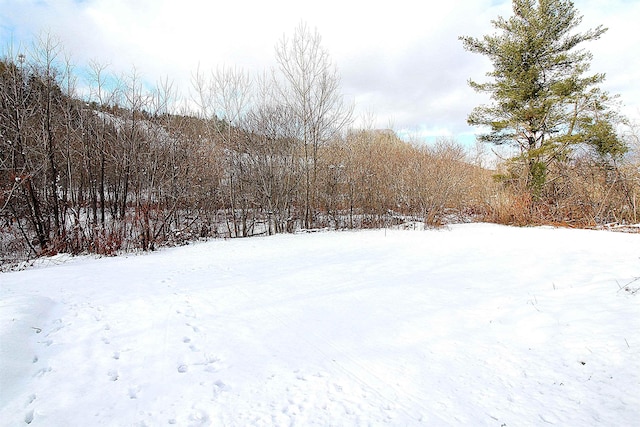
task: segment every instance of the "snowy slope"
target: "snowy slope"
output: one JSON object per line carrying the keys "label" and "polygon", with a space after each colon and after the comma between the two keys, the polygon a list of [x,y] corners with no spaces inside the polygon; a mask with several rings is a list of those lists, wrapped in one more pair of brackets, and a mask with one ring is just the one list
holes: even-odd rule
{"label": "snowy slope", "polygon": [[484,224],[467,224],[434,231],[384,231],[338,232],[213,241],[146,255],[102,259],[78,258],[59,265],[0,275],[0,424],[8,426],[121,426],[424,425],[522,426],[527,425],[636,425],[640,417],[640,296],[633,292],[640,284],[640,247],[640,234],[543,228],[513,228]]}

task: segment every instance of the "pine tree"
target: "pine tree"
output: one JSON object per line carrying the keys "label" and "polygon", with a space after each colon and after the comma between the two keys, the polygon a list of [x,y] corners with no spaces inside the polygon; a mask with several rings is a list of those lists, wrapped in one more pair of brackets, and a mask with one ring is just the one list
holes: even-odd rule
{"label": "pine tree", "polygon": [[487,83],[468,82],[476,91],[491,94],[492,104],[477,106],[468,117],[469,125],[488,127],[489,132],[479,137],[482,141],[498,144],[513,144],[520,149],[519,160],[524,163],[528,189],[538,195],[545,183],[547,168],[552,161],[565,159],[574,144],[586,144],[594,148],[598,155],[615,157],[625,153],[626,147],[616,134],[615,127],[619,118],[611,108],[612,98],[597,86],[605,80],[605,74],[588,74],[592,53],[579,48],[582,43],[599,39],[608,29],[600,26],[581,33],[575,31],[583,19],[570,0],[513,0],[513,16],[508,19],[500,17],[491,23],[499,32],[479,38],[460,37],[466,50],[484,55],[491,60],[494,69],[486,75],[492,79]]}

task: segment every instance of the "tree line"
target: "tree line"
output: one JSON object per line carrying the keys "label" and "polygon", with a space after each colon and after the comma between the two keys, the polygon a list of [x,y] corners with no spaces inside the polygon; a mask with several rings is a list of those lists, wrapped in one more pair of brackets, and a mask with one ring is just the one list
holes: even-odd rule
{"label": "tree line", "polygon": [[624,136],[617,131],[624,119],[616,114],[612,97],[598,88],[602,75],[587,76],[589,53],[570,53],[579,43],[598,38],[605,30],[601,28],[577,35],[571,33],[581,18],[567,0],[514,0],[514,17],[493,22],[500,33],[480,39],[462,37],[465,48],[492,58],[494,69],[489,83],[471,83],[475,89],[491,94],[494,104],[475,108],[468,121],[489,130],[481,139],[489,143],[511,145],[517,150],[491,170],[482,167],[480,151],[475,159],[453,140],[441,139],[435,145],[404,142],[392,130],[356,129],[352,127],[352,108],[340,93],[340,77],[317,33],[302,24],[275,46],[277,68],[257,76],[233,67],[194,71],[190,95],[186,101],[168,78],[151,88],[135,68],[127,74],[115,77],[105,65],[93,62],[80,74],[54,36],[41,36],[28,51],[14,52],[10,47],[0,60],[0,262],[5,264],[56,252],[113,254],[119,251],[146,250],[208,237],[243,237],[324,228],[366,228],[421,222],[434,227],[453,220],[481,220],[520,225],[539,223],[584,226],[611,223],[637,223],[637,198],[640,180],[633,144],[639,144],[636,127]]}
{"label": "tree line", "polygon": [[60,252],[112,254],[122,250],[151,250],[159,245],[176,244],[205,236],[241,237],[323,227],[342,228],[374,227],[402,222],[409,218],[437,223],[470,205],[474,178],[483,171],[465,162],[465,152],[450,140],[432,146],[421,146],[402,141],[391,131],[351,128],[351,107],[342,100],[337,72],[320,44],[320,35],[301,24],[291,38],[283,38],[276,48],[278,71],[255,78],[242,70],[228,67],[194,72],[191,107],[178,111],[179,93],[167,79],[150,90],[137,71],[115,78],[104,65],[92,63],[86,81],[79,82],[72,63],[64,59],[62,47],[53,37],[43,36],[28,53],[6,54],[0,63],[0,241],[4,261]]}

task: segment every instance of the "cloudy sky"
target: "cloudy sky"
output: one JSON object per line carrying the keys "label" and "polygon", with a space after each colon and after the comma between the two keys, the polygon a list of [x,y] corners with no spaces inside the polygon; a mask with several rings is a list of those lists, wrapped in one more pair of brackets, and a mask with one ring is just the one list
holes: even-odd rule
{"label": "cloudy sky", "polygon": [[[472,141],[475,130],[466,124],[466,117],[474,106],[487,100],[466,85],[469,78],[482,81],[490,65],[482,56],[463,51],[458,35],[480,36],[492,32],[491,19],[511,15],[511,0],[453,0],[433,2],[398,0],[387,2],[351,0],[325,0],[318,2],[292,0],[0,0],[0,47],[4,54],[7,45],[26,46],[42,31],[58,36],[75,64],[82,66],[92,60],[110,64],[111,72],[118,74],[130,72],[134,66],[150,83],[167,76],[186,92],[190,86],[190,76],[198,69],[215,69],[218,65],[237,66],[256,73],[275,66],[274,46],[285,35],[290,36],[301,21],[321,34],[323,47],[329,52],[340,73],[344,96],[355,103],[357,114],[375,118],[375,127],[394,129],[402,134],[431,139],[437,136],[451,136],[462,142]],[[576,7],[584,17],[583,30],[603,24],[610,30],[598,41],[585,45],[594,55],[591,71],[607,73],[604,89],[621,95],[624,113],[636,120],[640,119],[640,0],[574,0]]]}

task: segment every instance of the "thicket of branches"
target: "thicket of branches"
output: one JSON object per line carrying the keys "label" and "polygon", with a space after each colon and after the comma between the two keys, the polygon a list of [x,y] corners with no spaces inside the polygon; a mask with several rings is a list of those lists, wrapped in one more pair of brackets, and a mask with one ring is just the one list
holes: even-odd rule
{"label": "thicket of branches", "polygon": [[[434,227],[453,220],[480,219],[512,224],[547,223],[590,225],[614,221],[637,223],[638,168],[632,152],[616,162],[604,161],[592,152],[576,150],[550,166],[545,187],[533,204],[527,185],[527,174],[518,162],[503,162],[495,172],[481,167],[454,141],[443,140],[429,145],[408,143],[399,139],[392,131],[350,128],[351,109],[341,99],[338,74],[319,45],[319,36],[301,25],[291,39],[283,39],[276,50],[281,70],[255,78],[241,70],[226,68],[194,73],[190,107],[178,112],[179,94],[167,79],[150,89],[136,71],[115,78],[104,65],[92,64],[86,80],[78,81],[72,64],[64,58],[61,46],[47,36],[27,53],[7,52],[0,61],[0,265],[57,252],[111,254],[121,251],[147,250],[206,237],[236,237],[291,232],[302,229],[380,227],[418,221]],[[637,139],[638,132],[631,132],[627,140]]]}
{"label": "thicket of branches", "polygon": [[[402,222],[408,218],[438,224],[447,216],[486,206],[475,190],[484,171],[465,162],[465,152],[454,143],[444,141],[432,147],[404,143],[391,131],[349,130],[350,110],[340,99],[337,73],[321,50],[305,51],[297,48],[318,47],[319,37],[301,26],[291,40],[282,39],[280,62],[307,60],[314,74],[305,74],[289,63],[287,73],[254,79],[241,70],[226,68],[194,74],[192,98],[196,107],[182,113],[175,112],[177,93],[166,80],[153,89],[147,89],[137,72],[115,78],[104,65],[92,64],[89,80],[78,83],[71,63],[62,60],[62,48],[47,36],[28,54],[6,55],[0,62],[0,251],[4,263],[56,252],[111,254],[121,250],[151,250],[159,245],[174,244],[202,237],[236,237],[287,232],[318,227],[352,228],[381,226]],[[89,87],[79,95],[78,86]]]}

